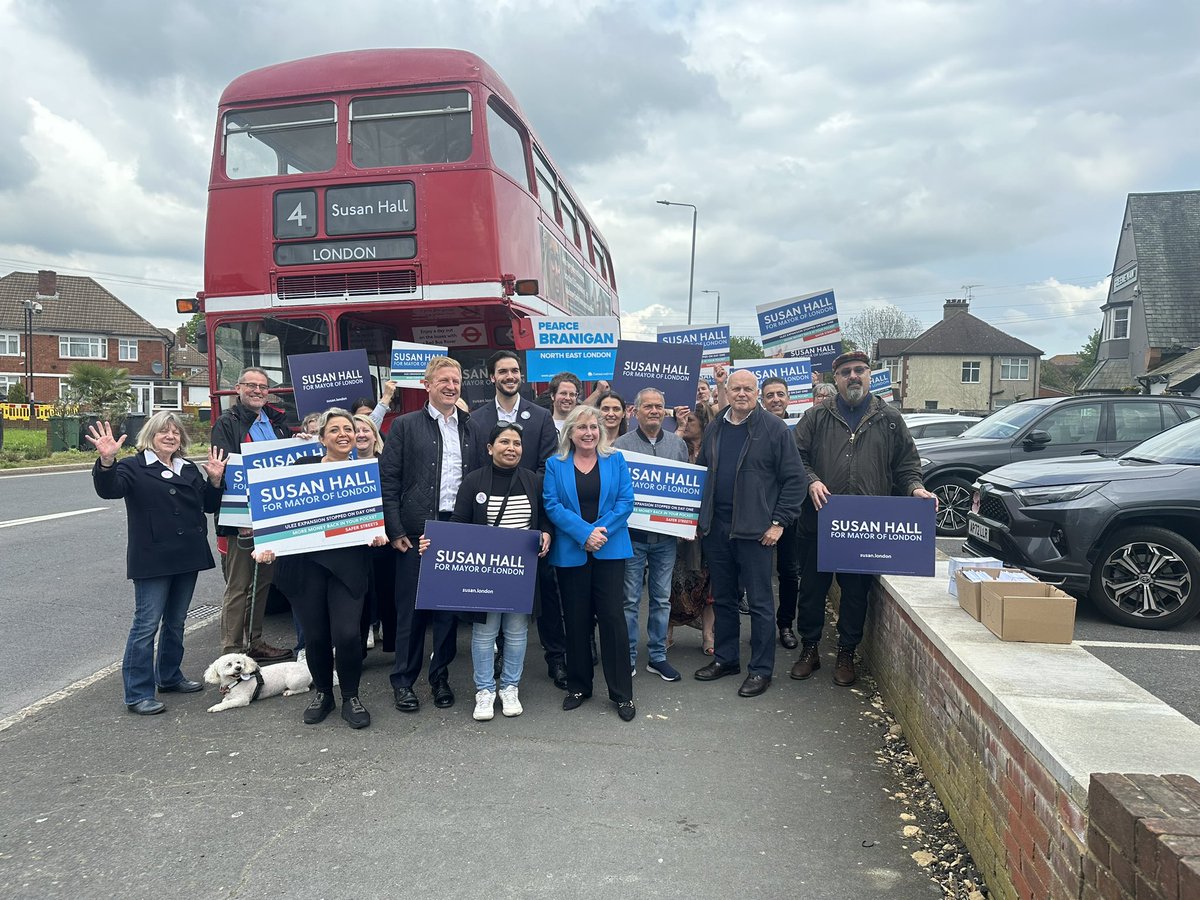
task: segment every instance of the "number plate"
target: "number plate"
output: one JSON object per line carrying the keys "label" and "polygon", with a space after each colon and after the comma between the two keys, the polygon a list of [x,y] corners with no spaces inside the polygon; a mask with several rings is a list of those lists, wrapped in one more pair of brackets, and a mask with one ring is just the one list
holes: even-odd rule
{"label": "number plate", "polygon": [[987,543],[991,543],[990,534],[990,528],[974,520],[968,520],[968,532],[970,536],[978,539]]}

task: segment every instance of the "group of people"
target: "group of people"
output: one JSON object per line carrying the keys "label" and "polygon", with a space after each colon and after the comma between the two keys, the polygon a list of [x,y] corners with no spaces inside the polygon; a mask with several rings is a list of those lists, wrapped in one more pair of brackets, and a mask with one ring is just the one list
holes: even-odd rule
{"label": "group of people", "polygon": [[[359,696],[365,634],[382,618],[385,650],[395,647],[390,678],[396,709],[413,714],[422,706],[416,687],[426,660],[426,632],[433,631],[427,675],[435,707],[455,704],[450,678],[461,614],[416,608],[420,556],[431,547],[424,523],[437,520],[537,531],[540,561],[532,613],[469,612],[476,721],[522,714],[519,692],[531,618],[536,621],[549,677],[564,692],[563,710],[577,710],[593,693],[596,645],[609,699],[623,722],[634,719],[641,597],[646,591],[646,671],[672,682],[682,677],[668,659],[675,625],[698,624],[708,662],[693,674],[701,682],[741,673],[739,603],[749,608],[751,653],[738,695],[753,698],[770,687],[776,644],[801,651],[789,675],[803,681],[819,669],[826,595],[834,575],[817,569],[816,514],[832,494],[905,494],[935,500],[922,484],[916,449],[899,413],[869,393],[870,361],[862,351],[845,352],[833,362],[833,385],[791,429],[786,421],[789,390],[779,378],[759,383],[749,370],[718,371],[715,393],[703,381],[694,407],[676,407],[674,432],[663,427],[668,414],[663,393],[649,387],[627,402],[603,386],[583,403],[580,380],[565,372],[548,385],[549,410],[521,396],[522,374],[517,353],[501,350],[487,364],[496,397],[470,414],[461,407],[462,367],[450,357],[434,357],[425,372],[423,408],[395,417],[384,440],[377,427],[388,404],[325,412],[312,428],[324,454],[301,462],[317,464],[378,455],[386,536],[377,545],[316,551],[276,560],[270,550],[255,550],[248,529],[217,528],[227,541],[222,626],[224,652],[246,651],[265,664],[292,654],[261,639],[266,588],[274,581],[292,602],[316,690],[303,715],[306,723],[322,722],[337,705],[333,695],[336,668],[344,718],[351,727],[364,728],[371,719]],[[186,461],[187,435],[174,412],[153,415],[137,438],[139,455],[113,464],[121,442],[103,425],[90,436],[99,453],[93,478],[101,496],[126,498],[136,610],[125,658],[125,702],[139,715],[163,711],[155,692],[201,690],[181,673],[182,620],[198,570],[211,567],[203,514],[217,508],[226,456],[248,442],[285,436],[281,414],[266,403],[269,382],[263,370],[249,367],[238,377],[237,400],[213,425],[212,449],[203,473]],[[697,539],[685,540],[627,527],[635,501],[624,450],[707,468]],[[852,685],[871,584],[870,576],[838,574],[842,594],[833,682]],[[162,627],[157,664],[150,656],[155,631]],[[772,586],[771,571],[779,574],[779,603]]]}

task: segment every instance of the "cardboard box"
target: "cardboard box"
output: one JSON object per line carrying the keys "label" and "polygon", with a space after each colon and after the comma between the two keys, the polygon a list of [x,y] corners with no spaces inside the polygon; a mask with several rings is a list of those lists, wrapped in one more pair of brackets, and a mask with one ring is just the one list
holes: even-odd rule
{"label": "cardboard box", "polygon": [[976,569],[983,568],[998,568],[1004,565],[1001,559],[993,557],[949,557],[948,574],[949,578],[948,591],[952,597],[958,598],[956,573],[961,569],[966,568]]}
{"label": "cardboard box", "polygon": [[981,583],[981,620],[1000,640],[1068,644],[1072,643],[1076,600],[1056,587],[1042,583],[1004,582]]}
{"label": "cardboard box", "polygon": [[963,609],[975,619],[979,621],[981,614],[981,587],[985,582],[974,581],[965,573],[969,571],[983,573],[987,575],[989,579],[995,579],[1001,570],[1000,568],[972,568],[962,567],[955,572],[954,577],[959,605]]}

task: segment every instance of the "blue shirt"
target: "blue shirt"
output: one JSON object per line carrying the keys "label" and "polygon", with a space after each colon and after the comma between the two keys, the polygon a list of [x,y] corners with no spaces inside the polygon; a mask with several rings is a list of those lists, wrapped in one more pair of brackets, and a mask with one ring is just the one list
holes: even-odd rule
{"label": "blue shirt", "polygon": [[249,431],[250,436],[253,441],[261,441],[276,440],[276,435],[264,410],[260,410],[257,418],[251,425]]}

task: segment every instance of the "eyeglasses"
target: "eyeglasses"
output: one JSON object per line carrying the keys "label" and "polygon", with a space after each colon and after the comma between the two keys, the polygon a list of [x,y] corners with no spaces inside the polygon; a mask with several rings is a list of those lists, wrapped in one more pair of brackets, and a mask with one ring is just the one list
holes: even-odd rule
{"label": "eyeglasses", "polygon": [[238,382],[237,386],[241,387],[252,393],[265,393],[269,392],[269,385],[265,384]]}
{"label": "eyeglasses", "polygon": [[865,366],[859,366],[851,368],[843,368],[837,372],[839,377],[849,377],[853,375],[861,376],[869,372],[869,368]]}

